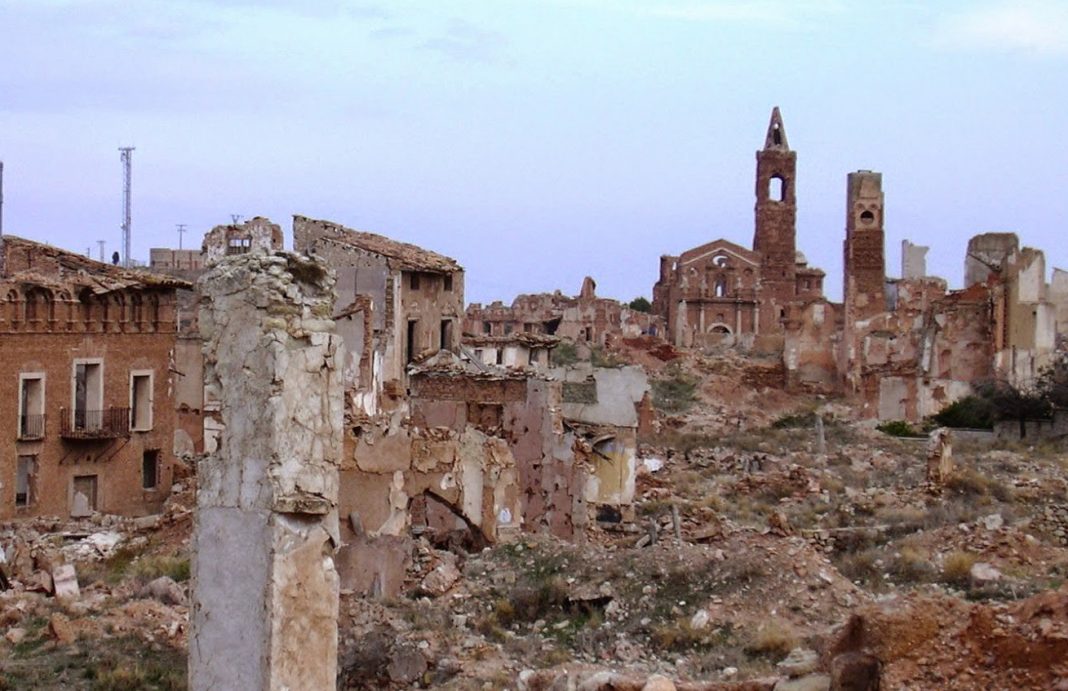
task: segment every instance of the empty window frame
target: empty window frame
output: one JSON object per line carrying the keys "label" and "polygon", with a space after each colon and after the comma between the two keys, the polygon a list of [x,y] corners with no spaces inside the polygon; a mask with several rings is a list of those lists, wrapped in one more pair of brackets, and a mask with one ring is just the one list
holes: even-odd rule
{"label": "empty window frame", "polygon": [[440,350],[451,350],[453,346],[453,321],[450,319],[443,319],[440,324]]}
{"label": "empty window frame", "polygon": [[16,490],[15,503],[16,507],[24,507],[32,505],[36,500],[37,455],[20,455],[17,457]]}
{"label": "empty window frame", "polygon": [[417,347],[418,320],[409,320],[407,323],[407,340],[406,345],[407,347],[406,362],[410,363],[414,361],[419,351]]}
{"label": "empty window frame", "polygon": [[75,359],[73,366],[72,404],[73,428],[77,430],[91,430],[100,428],[103,421],[103,364],[101,359]]}
{"label": "empty window frame", "polygon": [[97,510],[98,492],[97,475],[82,475],[72,477],[70,513],[72,517],[82,517],[90,515]]}
{"label": "empty window frame", "polygon": [[160,462],[160,451],[157,449],[148,449],[143,452],[142,459],[142,488],[145,490],[154,490],[158,488],[159,484]]}
{"label": "empty window frame", "polygon": [[152,370],[135,370],[130,372],[130,428],[134,431],[150,431],[153,427],[153,388],[154,378]]}
{"label": "empty window frame", "polygon": [[417,272],[413,272],[409,274],[409,286],[410,290],[415,291],[420,290],[421,286],[421,275]]}
{"label": "empty window frame", "polygon": [[41,439],[44,435],[45,405],[45,373],[21,373],[19,377],[19,404],[18,435],[20,439]]}
{"label": "empty window frame", "polygon": [[785,200],[786,192],[786,181],[781,176],[774,176],[769,179],[768,198],[772,201],[780,202]]}
{"label": "empty window frame", "polygon": [[443,290],[447,292],[453,291],[453,274],[446,274],[443,279]]}

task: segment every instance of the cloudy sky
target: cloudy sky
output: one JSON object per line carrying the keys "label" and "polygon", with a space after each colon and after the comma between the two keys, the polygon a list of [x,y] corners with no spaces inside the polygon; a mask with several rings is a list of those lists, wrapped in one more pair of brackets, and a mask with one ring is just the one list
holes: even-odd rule
{"label": "cloudy sky", "polygon": [[749,247],[753,233],[754,151],[761,145],[772,105],[781,106],[791,147],[798,152],[798,246],[828,274],[828,295],[840,298],[846,173],[863,168],[884,173],[888,270],[897,275],[901,239],[930,245],[929,270],[959,285],[967,237],[985,231],[1016,231],[1023,243],[1046,250],[1048,266],[1068,267],[1068,131],[1068,3],[1057,0],[866,1],[828,0],[316,0],[0,0],[0,159],[5,162],[4,231],[82,251],[105,239],[109,253],[120,247],[121,175],[118,146],[134,146],[134,257],[146,260],[149,247],[178,245],[177,223],[188,224],[185,246],[198,245],[203,232],[237,214],[270,216],[288,230],[292,213],[330,219],[426,246],[456,258],[468,269],[467,298],[483,301],[557,288],[576,293],[585,274],[597,279],[600,294],[627,299],[651,292],[660,254],[673,254],[721,236]]}

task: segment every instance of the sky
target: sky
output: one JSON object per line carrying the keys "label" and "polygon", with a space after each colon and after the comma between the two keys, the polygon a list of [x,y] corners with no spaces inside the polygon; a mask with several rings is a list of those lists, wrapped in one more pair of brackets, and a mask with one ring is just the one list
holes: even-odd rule
{"label": "sky", "polygon": [[559,289],[575,295],[585,275],[595,277],[600,295],[626,300],[651,293],[661,254],[676,254],[719,237],[752,246],[755,151],[762,146],[772,106],[780,106],[791,148],[797,151],[798,249],[825,272],[828,297],[841,299],[846,173],[865,168],[884,174],[887,274],[899,276],[901,239],[929,246],[928,271],[960,288],[967,238],[982,232],[1013,231],[1025,245],[1044,249],[1048,267],[1068,267],[1068,131],[1068,3],[1060,0],[870,0],[304,0],[0,0],[0,155],[4,168],[3,231],[94,255],[102,239],[108,255],[121,246],[122,174],[118,146],[136,146],[133,156],[133,258],[147,261],[149,247],[178,247],[177,223],[188,226],[182,245],[198,247],[204,233],[235,215],[271,217],[290,233],[292,214],[321,218],[417,244],[456,258],[465,268],[468,301],[512,300],[517,294]]}

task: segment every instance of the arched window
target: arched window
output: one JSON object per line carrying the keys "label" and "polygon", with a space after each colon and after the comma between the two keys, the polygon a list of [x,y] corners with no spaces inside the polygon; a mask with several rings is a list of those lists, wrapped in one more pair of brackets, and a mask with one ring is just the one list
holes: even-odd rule
{"label": "arched window", "polygon": [[775,175],[769,179],[768,196],[769,200],[778,202],[784,200],[786,195],[786,181],[780,176]]}
{"label": "arched window", "polygon": [[727,281],[723,278],[718,278],[715,283],[714,291],[715,297],[726,297],[727,293]]}
{"label": "arched window", "polygon": [[133,294],[130,299],[131,309],[131,320],[137,327],[141,326],[143,318],[142,299],[139,294]]}
{"label": "arched window", "polygon": [[19,312],[19,296],[17,290],[11,289],[7,296],[5,310],[9,321],[14,322],[19,321],[20,317]]}

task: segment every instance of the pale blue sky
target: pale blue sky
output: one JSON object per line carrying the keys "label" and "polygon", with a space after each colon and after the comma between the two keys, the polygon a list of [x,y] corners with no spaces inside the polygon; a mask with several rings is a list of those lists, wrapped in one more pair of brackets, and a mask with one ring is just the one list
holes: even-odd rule
{"label": "pale blue sky", "polygon": [[559,0],[255,2],[251,0],[0,0],[0,157],[5,163],[4,230],[81,251],[105,238],[109,253],[120,246],[121,171],[117,146],[134,145],[134,256],[146,260],[149,246],[177,246],[176,223],[188,223],[187,248],[232,213],[269,216],[289,230],[291,213],[320,217],[417,243],[457,258],[467,269],[468,298],[477,302],[558,288],[574,294],[587,273],[597,279],[600,294],[627,299],[651,292],[660,256],[720,237],[751,245],[755,150],[761,145],[772,105],[781,106],[790,143],[798,153],[798,246],[828,274],[828,295],[840,298],[846,173],[869,168],[885,174],[888,273],[897,275],[901,238],[930,246],[929,269],[959,285],[967,237],[985,231],[1016,231],[1023,243],[1046,250],[1048,266],[1068,267],[1068,146],[1063,123],[1068,97],[1068,1],[873,2],[761,0]]}

